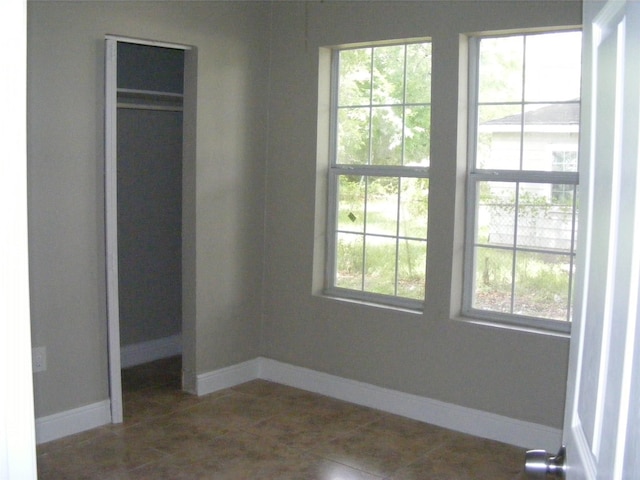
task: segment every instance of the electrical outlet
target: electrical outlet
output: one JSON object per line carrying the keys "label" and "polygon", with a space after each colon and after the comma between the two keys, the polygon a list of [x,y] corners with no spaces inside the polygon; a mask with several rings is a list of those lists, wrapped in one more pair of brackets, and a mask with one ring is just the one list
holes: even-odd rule
{"label": "electrical outlet", "polygon": [[46,347],[34,347],[32,350],[32,365],[34,373],[39,372],[46,371],[47,367],[46,351]]}

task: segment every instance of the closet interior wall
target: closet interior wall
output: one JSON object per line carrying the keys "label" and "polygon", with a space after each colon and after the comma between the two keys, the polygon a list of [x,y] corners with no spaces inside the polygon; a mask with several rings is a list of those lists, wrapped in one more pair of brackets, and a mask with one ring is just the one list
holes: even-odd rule
{"label": "closet interior wall", "polygon": [[147,346],[151,342],[179,338],[181,331],[181,269],[182,163],[184,50],[119,42],[117,54],[117,135],[118,259],[120,342],[124,355],[125,347]]}

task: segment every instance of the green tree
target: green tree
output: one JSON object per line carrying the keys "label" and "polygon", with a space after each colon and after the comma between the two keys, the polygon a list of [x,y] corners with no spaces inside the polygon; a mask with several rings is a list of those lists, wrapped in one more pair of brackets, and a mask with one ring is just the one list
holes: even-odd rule
{"label": "green tree", "polygon": [[344,50],[340,52],[339,64],[338,107],[338,162],[345,164],[400,165],[405,164],[428,165],[430,153],[430,128],[431,122],[430,99],[431,77],[431,43],[415,44]]}

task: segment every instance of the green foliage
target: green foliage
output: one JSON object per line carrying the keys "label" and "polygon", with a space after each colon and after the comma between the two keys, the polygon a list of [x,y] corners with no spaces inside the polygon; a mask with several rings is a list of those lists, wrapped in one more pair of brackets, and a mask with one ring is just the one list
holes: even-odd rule
{"label": "green foliage", "polygon": [[337,163],[342,164],[355,164],[361,165],[369,163],[369,139],[368,135],[370,119],[370,112],[369,108],[356,107],[358,108],[344,108],[338,110],[337,143]]}
{"label": "green foliage", "polygon": [[[431,43],[417,43],[345,50],[339,52],[337,132],[337,163],[353,165],[429,165],[431,114]],[[338,236],[336,248],[336,285],[340,287],[418,299],[424,299],[429,180],[422,178],[341,175],[339,179],[338,210]],[[506,250],[490,237],[499,221],[506,231],[517,223],[535,233],[539,225],[572,210],[573,191],[556,188],[552,195],[540,193],[540,185],[531,187],[513,182],[478,182],[478,203],[484,223],[479,222],[476,240],[478,244],[475,257],[475,307],[489,310],[532,315],[565,320],[569,291],[569,253],[531,253],[516,249],[512,241]],[[521,112],[520,102],[523,98],[525,40],[522,34],[510,37],[484,38],[480,42],[479,101],[479,124]],[[492,134],[479,132],[477,143],[477,165],[481,168],[504,168],[491,157]],[[518,241],[525,235],[519,232]]]}
{"label": "green foliage", "polygon": [[404,57],[405,47],[402,45],[393,46],[377,47],[373,49],[373,105],[402,104],[404,99]]}
{"label": "green foliage", "polygon": [[339,61],[339,67],[338,106],[351,106],[366,105],[370,103],[371,83],[371,62],[372,48],[344,50],[340,52]]}
{"label": "green foliage", "polygon": [[524,49],[524,36],[513,36],[511,37],[483,38],[480,44],[479,101],[483,103],[488,102],[501,102],[520,101],[522,97],[522,84]]}
{"label": "green foliage", "polygon": [[[338,236],[336,256],[336,285],[341,287],[418,299],[424,298],[425,282],[427,219],[429,181],[425,178],[406,178],[342,175],[339,179],[338,225],[341,232]],[[393,238],[398,234],[399,240]]]}
{"label": "green foliage", "polygon": [[336,285],[341,287],[350,288],[361,290],[362,286],[363,258],[363,237],[355,235],[343,235],[339,236],[337,244],[337,277]]}
{"label": "green foliage", "polygon": [[[556,253],[536,253],[517,250],[514,258],[513,243],[516,214],[519,227],[518,248],[534,245],[538,249],[537,243],[527,243],[541,240],[522,236],[525,227],[536,233],[569,209],[572,205],[558,204],[548,195],[544,195],[528,190],[526,185],[509,182],[478,182],[478,189],[481,207],[485,216],[483,224],[479,225],[476,240],[478,244],[488,246],[476,248],[475,279],[475,307],[488,310],[566,320],[569,290],[569,264],[570,254],[567,250]],[[493,240],[490,232],[496,233],[499,225],[506,230],[512,230],[511,239],[507,242],[508,235],[504,233],[501,240]],[[495,248],[503,245],[508,249]]]}
{"label": "green foliage", "polygon": [[349,238],[341,235],[337,247],[337,263],[336,286],[356,290],[389,295],[398,295],[419,300],[424,298],[425,280],[426,242],[409,241],[401,238],[398,248],[398,268],[396,272],[396,245],[394,239],[382,239],[370,236],[366,249],[366,255],[363,256],[362,245],[362,237],[358,238],[354,235]]}
{"label": "green foliage", "polygon": [[417,43],[407,45],[406,50],[407,59],[406,64],[406,103],[412,104],[431,103],[431,64],[432,54],[431,43]]}
{"label": "green foliage", "polygon": [[[408,44],[344,50],[339,55],[337,133],[337,163],[359,165],[428,165],[430,153],[431,97],[431,43]],[[337,215],[339,232],[336,249],[336,286],[417,299],[424,299],[429,179],[380,176],[364,176],[342,175],[339,179],[338,208]]]}
{"label": "green foliage", "polygon": [[[489,248],[477,248],[476,255],[475,307],[489,310],[530,315],[561,320],[565,320],[569,291],[569,255],[561,255],[521,252],[517,252],[515,260],[511,251]],[[514,286],[512,300],[512,285]],[[511,305],[513,299],[513,312]]]}
{"label": "green foliage", "polygon": [[490,211],[506,213],[512,216],[515,211],[517,206],[518,217],[524,219],[538,217],[546,217],[554,205],[547,196],[528,191],[521,189],[518,194],[517,203],[515,189],[506,197],[497,195],[490,190],[488,191],[481,189],[481,193],[485,197],[481,199],[483,205],[490,205]]}
{"label": "green foliage", "polygon": [[339,63],[337,146],[337,162],[343,164],[402,165],[428,165],[430,153],[430,131],[431,47],[429,43],[344,50],[340,52]]}

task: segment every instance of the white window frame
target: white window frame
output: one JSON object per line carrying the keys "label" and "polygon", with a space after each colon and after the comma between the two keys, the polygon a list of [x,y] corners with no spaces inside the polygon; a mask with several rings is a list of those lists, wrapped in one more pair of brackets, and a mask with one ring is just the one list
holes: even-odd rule
{"label": "white window frame", "polygon": [[[479,65],[480,41],[485,38],[507,37],[517,35],[531,35],[569,31],[579,31],[575,26],[564,29],[558,28],[533,32],[526,31],[518,32],[511,31],[505,34],[477,35],[468,37],[469,50],[468,55],[469,62],[468,79],[468,121],[466,210],[465,223],[462,305],[462,317],[475,319],[493,324],[500,324],[566,334],[571,332],[571,322],[496,311],[485,310],[472,307],[475,277],[475,260],[474,251],[475,243],[476,203],[478,196],[478,184],[483,181],[517,183],[571,184],[577,187],[579,179],[579,172],[538,171],[485,169],[476,168],[476,150],[478,130],[477,116],[478,112]],[[572,249],[570,275],[569,306],[573,293],[574,268],[576,255],[575,246],[577,211],[577,193],[574,199],[573,230],[571,241]],[[523,250],[535,253],[547,253],[546,251],[527,248]],[[514,252],[520,250],[514,246],[508,249]],[[512,282],[512,297],[515,284]]]}
{"label": "white window frame", "polygon": [[[394,41],[392,42],[362,44],[333,48],[331,52],[330,122],[329,135],[329,160],[327,194],[326,256],[325,265],[325,285],[322,293],[328,296],[371,304],[383,307],[392,307],[415,311],[424,311],[425,298],[419,300],[393,295],[388,295],[339,287],[335,285],[337,262],[336,250],[337,246],[338,222],[337,216],[338,206],[338,184],[340,175],[353,175],[369,177],[424,178],[430,179],[429,174],[431,168],[419,166],[397,166],[337,164],[338,89],[339,69],[339,53],[348,49],[371,48],[398,45],[406,45],[418,43],[431,43],[431,39],[427,38]],[[393,238],[397,239],[403,237],[397,234]],[[396,253],[396,276],[398,258]],[[403,107],[412,103],[401,103]],[[363,255],[367,254],[365,248]],[[426,273],[426,260],[424,267]]]}

